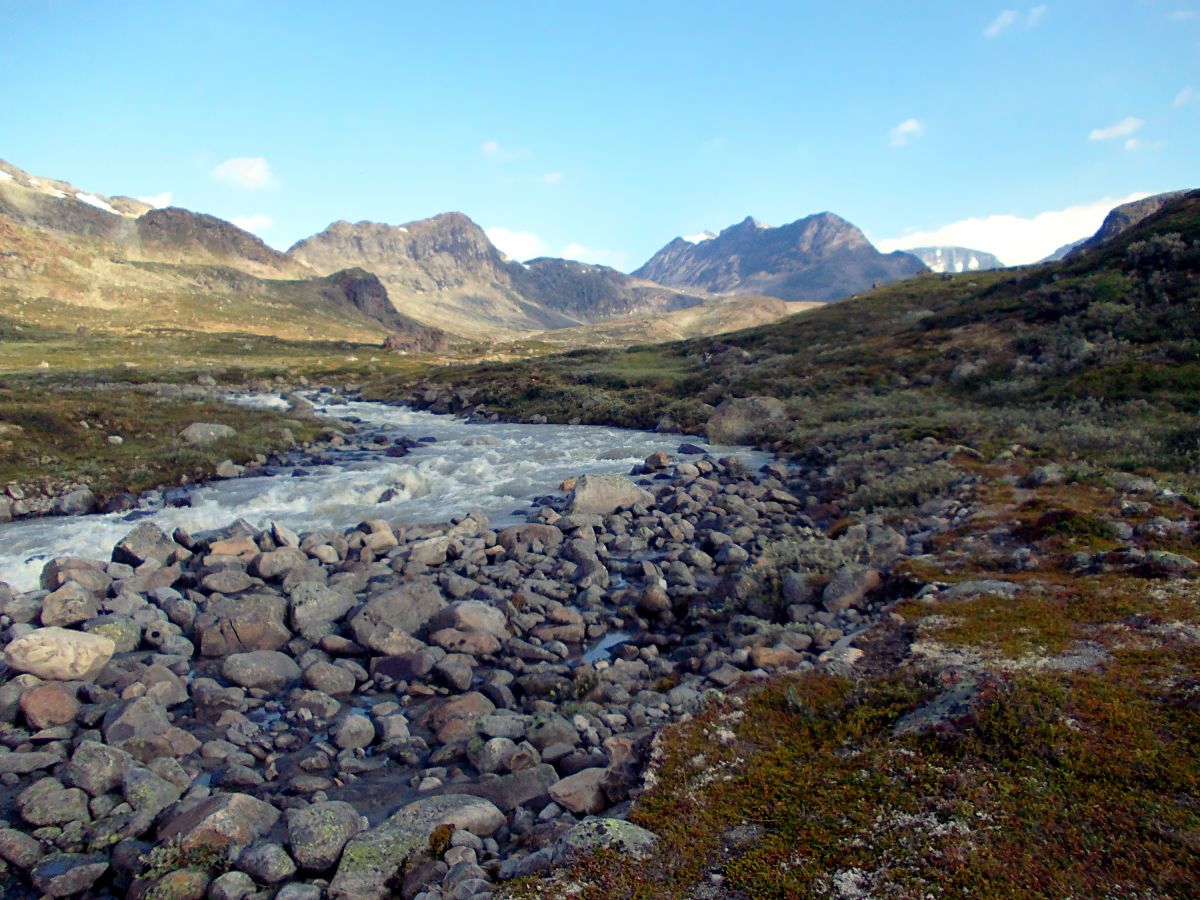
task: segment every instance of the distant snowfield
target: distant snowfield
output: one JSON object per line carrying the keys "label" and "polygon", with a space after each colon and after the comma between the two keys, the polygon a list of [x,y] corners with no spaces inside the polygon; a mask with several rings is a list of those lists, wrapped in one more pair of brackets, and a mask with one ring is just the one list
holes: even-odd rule
{"label": "distant snowfield", "polygon": [[81,192],[74,195],[77,200],[111,214],[119,215],[118,211],[111,206],[105,201],[97,196]]}
{"label": "distant snowfield", "polygon": [[710,231],[705,231],[689,236],[683,236],[683,239],[688,242],[694,244],[698,244],[713,239],[717,236]]}
{"label": "distant snowfield", "polygon": [[0,181],[13,181],[13,176],[4,170],[0,169]]}

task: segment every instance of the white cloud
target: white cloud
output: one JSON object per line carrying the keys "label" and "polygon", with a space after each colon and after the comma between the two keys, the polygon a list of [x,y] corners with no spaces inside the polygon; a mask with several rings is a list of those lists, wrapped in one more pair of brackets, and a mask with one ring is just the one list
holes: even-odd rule
{"label": "white cloud", "polygon": [[237,187],[247,189],[268,189],[278,187],[278,182],[266,159],[262,157],[235,157],[226,160],[215,167],[210,174],[214,180]]}
{"label": "white cloud", "polygon": [[925,130],[924,126],[917,118],[908,118],[891,129],[889,133],[891,146],[899,148],[906,146],[913,140],[923,135]]}
{"label": "white cloud", "polygon": [[1191,102],[1195,97],[1195,91],[1191,86],[1187,86],[1179,91],[1172,102],[1172,107],[1177,109],[1181,108]]}
{"label": "white cloud", "polygon": [[142,196],[136,197],[137,200],[154,208],[164,208],[170,206],[173,198],[172,192],[167,191],[152,195]]}
{"label": "white cloud", "polygon": [[480,147],[481,153],[487,158],[500,162],[511,162],[531,155],[531,151],[527,148],[509,148],[504,146],[496,140],[485,140]]}
{"label": "white cloud", "polygon": [[1045,4],[1039,4],[1030,8],[1023,14],[1011,9],[1004,9],[984,30],[984,36],[990,39],[995,38],[1019,25],[1028,31],[1037,27],[1049,11],[1049,6]]}
{"label": "white cloud", "polygon": [[1006,9],[999,14],[984,30],[984,35],[989,38],[994,38],[1010,28],[1017,22],[1018,14],[1013,10]]}
{"label": "white cloud", "polygon": [[548,248],[544,241],[535,234],[527,231],[516,231],[501,227],[492,227],[484,230],[489,239],[500,251],[513,260],[522,261],[545,255]]}
{"label": "white cloud", "polygon": [[551,171],[543,174],[542,179],[544,183],[553,185],[561,183],[564,179],[565,176],[563,172],[559,171]]}
{"label": "white cloud", "polygon": [[233,217],[230,221],[238,227],[246,231],[257,233],[271,228],[273,224],[273,220],[271,216],[262,213]]}
{"label": "white cloud", "polygon": [[582,244],[573,242],[566,245],[561,252],[563,258],[599,265],[607,266],[624,271],[628,263],[628,255],[625,251],[589,247]]}
{"label": "white cloud", "polygon": [[1145,120],[1137,117],[1128,116],[1106,127],[1093,129],[1088,136],[1089,140],[1096,141],[1103,141],[1131,135],[1145,125]]}
{"label": "white cloud", "polygon": [[1147,193],[1136,193],[1123,197],[1106,197],[1093,202],[1063,209],[1043,212],[1031,217],[1021,217],[1010,215],[994,215],[957,221],[936,229],[877,242],[878,247],[883,253],[926,246],[960,246],[992,253],[1008,265],[1023,265],[1043,259],[1061,246],[1091,235],[1096,231],[1109,211],[1115,206],[1146,197]]}

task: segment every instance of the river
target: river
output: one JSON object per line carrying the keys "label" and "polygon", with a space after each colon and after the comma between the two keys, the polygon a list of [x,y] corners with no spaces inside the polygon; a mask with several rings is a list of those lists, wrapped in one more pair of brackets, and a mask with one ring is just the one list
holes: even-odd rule
{"label": "river", "polygon": [[[596,426],[485,424],[377,403],[351,401],[328,406],[330,395],[310,395],[322,414],[352,421],[358,430],[345,447],[319,450],[326,463],[291,465],[263,475],[216,481],[190,489],[190,507],[165,507],[151,499],[135,511],[102,515],[62,516],[23,520],[0,526],[0,580],[20,590],[35,590],[44,562],[61,555],[108,560],[112,548],[137,522],[148,518],[169,533],[179,526],[193,533],[225,527],[240,517],[259,529],[275,520],[298,532],[327,528],[345,529],[372,517],[396,522],[438,522],[479,509],[498,525],[516,522],[534,498],[555,492],[562,481],[582,474],[626,472],[656,450],[665,450],[674,457],[682,439],[718,456],[736,456],[755,469],[769,459],[768,454],[743,447],[711,447],[696,438]],[[415,446],[408,455],[397,459],[362,446],[374,435],[435,439]],[[280,396],[259,394],[235,396],[232,401],[266,408],[287,406]]]}

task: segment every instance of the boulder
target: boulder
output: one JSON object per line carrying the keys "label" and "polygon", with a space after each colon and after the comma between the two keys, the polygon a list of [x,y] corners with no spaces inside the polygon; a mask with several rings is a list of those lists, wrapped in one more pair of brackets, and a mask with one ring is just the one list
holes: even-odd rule
{"label": "boulder", "polygon": [[711,415],[706,425],[706,435],[709,441],[715,444],[746,444],[763,441],[772,437],[784,428],[788,420],[786,408],[782,402],[776,398],[758,396],[745,398],[733,398],[723,401]]}
{"label": "boulder", "polygon": [[97,615],[99,611],[99,602],[94,594],[76,582],[71,581],[46,596],[43,600],[40,621],[43,626],[69,626],[78,624]]}
{"label": "boulder", "polygon": [[428,624],[431,630],[446,628],[453,628],[462,631],[476,631],[488,633],[503,641],[510,637],[506,617],[502,611],[481,601],[473,600],[453,602],[446,608],[432,617]]}
{"label": "boulder", "polygon": [[838,570],[829,581],[822,594],[822,603],[828,611],[836,613],[852,608],[860,609],[868,592],[879,588],[883,581],[878,571],[859,564],[849,564]]}
{"label": "boulder", "polygon": [[97,503],[95,496],[89,488],[80,488],[71,491],[59,497],[54,504],[53,511],[59,515],[85,515],[95,510]]}
{"label": "boulder", "polygon": [[607,771],[603,766],[584,769],[559,781],[550,787],[549,792],[551,799],[570,812],[585,815],[598,813],[607,807],[608,803],[602,787]]}
{"label": "boulder", "polygon": [[234,793],[214,795],[186,808],[173,816],[158,830],[159,841],[178,839],[182,850],[187,851],[204,847],[232,853],[239,851],[266,834],[273,828],[281,813],[270,804],[245,794]]}
{"label": "boulder", "polygon": [[92,887],[109,868],[109,862],[106,856],[100,853],[92,854],[56,853],[42,859],[30,872],[30,879],[36,888],[47,896],[57,898],[80,894]]}
{"label": "boulder", "polygon": [[115,650],[114,642],[107,637],[56,627],[46,627],[37,629],[11,642],[5,649],[5,657],[9,666],[16,671],[29,673],[46,680],[67,680],[92,681],[110,660]]}
{"label": "boulder", "polygon": [[236,436],[237,431],[230,426],[218,423],[195,422],[188,426],[179,433],[179,438],[188,444],[196,446],[204,446],[215,441]]}
{"label": "boulder", "polygon": [[282,597],[266,594],[252,594],[234,599],[228,598],[209,602],[205,612],[195,617],[192,630],[198,639],[201,655],[210,657],[261,650],[276,650],[291,640],[292,634],[284,623],[287,605]]}
{"label": "boulder", "polygon": [[277,651],[263,650],[229,655],[223,662],[222,673],[227,680],[242,687],[262,689],[271,692],[279,692],[290,682],[299,681],[302,673],[295,661],[285,654]]}
{"label": "boulder", "polygon": [[405,653],[413,650],[411,639],[433,616],[447,605],[438,587],[430,582],[408,582],[371,597],[349,622],[356,641],[380,654],[387,655]]}
{"label": "boulder", "polygon": [[22,693],[19,702],[20,708],[28,724],[35,729],[43,729],[73,722],[81,706],[75,695],[75,691],[61,684],[52,682],[35,687]]}
{"label": "boulder", "polygon": [[125,773],[137,765],[135,760],[123,751],[95,741],[85,741],[80,744],[63,770],[62,779],[66,785],[81,788],[94,797],[109,793],[122,784]]}
{"label": "boulder", "polygon": [[590,818],[575,826],[560,837],[555,845],[555,857],[560,863],[568,864],[581,857],[590,855],[600,850],[613,850],[635,858],[642,858],[650,854],[658,838],[654,833],[625,820],[609,818]]}
{"label": "boulder", "polygon": [[308,628],[338,620],[355,607],[355,601],[352,595],[329,587],[316,581],[303,581],[291,587],[289,607],[292,627],[302,632]]}
{"label": "boulder", "polygon": [[112,561],[137,567],[148,561],[153,561],[160,566],[165,566],[175,552],[181,547],[151,522],[142,522],[113,547]]}
{"label": "boulder", "polygon": [[464,795],[444,795],[419,800],[404,807],[381,824],[354,837],[346,846],[336,873],[327,893],[334,900],[383,900],[393,895],[388,884],[409,857],[427,849],[433,830],[446,824],[482,837],[489,836],[505,824],[505,816],[495,805],[481,798]]}
{"label": "boulder", "polygon": [[364,829],[362,818],[351,804],[341,801],[317,802],[303,809],[294,811],[287,818],[288,837],[293,856],[301,868],[311,871],[320,872],[330,868],[338,861],[346,844]]}
{"label": "boulder", "polygon": [[608,515],[620,509],[636,505],[649,506],[653,505],[654,499],[652,495],[634,483],[630,478],[620,475],[585,475],[577,480],[567,499],[567,512],[573,515],[583,514]]}
{"label": "boulder", "polygon": [[163,756],[173,757],[185,755],[199,749],[201,743],[188,733],[172,725],[165,710],[155,701],[147,697],[141,697],[113,708],[105,715],[102,726],[105,741],[111,746],[129,753],[134,758],[144,762]]}

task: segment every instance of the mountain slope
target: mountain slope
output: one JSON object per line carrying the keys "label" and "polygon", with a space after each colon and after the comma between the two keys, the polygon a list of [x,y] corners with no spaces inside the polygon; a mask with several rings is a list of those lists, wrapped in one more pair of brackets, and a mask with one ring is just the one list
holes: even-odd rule
{"label": "mountain slope", "polygon": [[1148,197],[1117,206],[1108,213],[1098,231],[1091,237],[1077,244],[1065,255],[1070,258],[1080,255],[1101,246],[1187,194],[1187,191],[1172,191]]}
{"label": "mountain slope", "polygon": [[316,277],[310,269],[265,245],[259,238],[218,218],[175,208],[155,209],[139,201],[84,192],[66,182],[39,178],[6,163],[0,165],[0,315],[12,323],[128,332],[162,327],[210,332],[240,332],[304,340],[336,339],[380,342],[391,333],[396,347],[417,349],[441,346],[446,336],[399,315],[387,301],[386,290],[365,271]]}
{"label": "mountain slope", "polygon": [[993,254],[968,248],[954,246],[910,248],[907,252],[916,257],[932,271],[936,273],[958,273],[989,270],[1004,267],[1003,263]]}
{"label": "mountain slope", "polygon": [[715,237],[694,242],[677,237],[632,274],[669,286],[697,288],[712,292],[756,293],[788,300],[835,300],[866,290],[878,283],[890,283],[927,271],[923,263],[906,253],[881,254],[857,227],[827,211],[775,228],[763,226],[750,217],[722,231]]}
{"label": "mountain slope", "polygon": [[288,252],[289,257],[321,273],[356,265],[380,276],[396,308],[411,317],[461,335],[481,339],[512,337],[546,329],[572,327],[620,315],[683,308],[703,301],[699,297],[641,282],[608,268],[546,258],[523,264],[507,260],[492,244],[480,227],[462,213],[447,213],[397,226],[371,222],[335,222],[320,233],[296,243]]}

